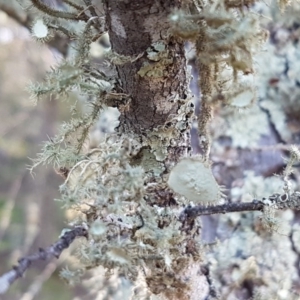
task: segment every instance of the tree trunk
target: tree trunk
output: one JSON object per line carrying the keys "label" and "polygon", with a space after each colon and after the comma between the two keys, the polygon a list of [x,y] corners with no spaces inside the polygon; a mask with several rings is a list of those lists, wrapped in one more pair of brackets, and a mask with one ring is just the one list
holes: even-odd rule
{"label": "tree trunk", "polygon": [[[113,51],[118,55],[122,55],[131,58],[130,62],[116,66],[119,82],[119,91],[128,95],[129,99],[125,109],[123,109],[120,118],[119,133],[133,133],[138,141],[143,141],[143,147],[155,155],[156,160],[162,162],[166,171],[185,153],[191,149],[189,133],[190,125],[190,118],[193,112],[193,104],[189,102],[189,77],[187,73],[184,42],[176,39],[171,35],[169,20],[170,13],[176,8],[180,8],[180,1],[157,1],[149,0],[121,1],[105,0],[104,4],[108,30]],[[181,108],[181,115],[176,116]]]}
{"label": "tree trunk", "polygon": [[120,117],[122,132],[129,131],[133,131],[137,133],[145,132],[166,124],[171,114],[176,114],[180,106],[179,99],[187,99],[188,93],[188,81],[186,71],[186,61],[183,42],[174,39],[170,34],[169,15],[175,7],[179,8],[180,1],[157,1],[149,0],[119,1],[105,0],[108,30],[113,51],[121,55],[130,56],[134,59],[138,55],[143,54],[141,58],[136,61],[117,66],[117,70],[120,81],[120,90],[132,97],[128,110]]}
{"label": "tree trunk", "polygon": [[[107,27],[113,52],[117,55],[126,56],[129,62],[116,66],[119,81],[118,86],[119,92],[128,95],[130,99],[125,109],[121,110],[119,133],[130,137],[142,143],[142,150],[137,157],[133,159],[133,163],[140,165],[152,175],[148,182],[157,184],[153,191],[147,190],[147,203],[165,207],[176,203],[172,192],[167,186],[164,174],[169,173],[170,168],[182,157],[190,153],[190,128],[191,118],[194,110],[189,91],[189,76],[187,69],[184,42],[175,38],[172,34],[170,26],[170,14],[181,7],[181,1],[135,0],[123,1],[105,0],[104,5]],[[161,263],[161,275],[153,266],[149,267],[153,273],[146,278],[149,289],[155,294],[161,293],[169,299],[202,299],[203,295],[207,295],[207,288],[200,271],[200,266],[191,259],[183,268],[178,267],[183,264],[174,258],[174,264],[179,263],[174,269],[176,274],[171,274],[162,270],[167,267]],[[189,256],[192,247],[196,248],[194,244],[195,233],[193,237],[187,232],[185,254]],[[171,226],[168,222],[160,227],[162,231]],[[152,159],[151,169],[146,169],[150,159]],[[155,163],[160,172],[153,172]],[[176,280],[167,279],[168,276],[176,277]],[[165,282],[172,282],[169,287]],[[178,248],[183,246],[178,244]]]}

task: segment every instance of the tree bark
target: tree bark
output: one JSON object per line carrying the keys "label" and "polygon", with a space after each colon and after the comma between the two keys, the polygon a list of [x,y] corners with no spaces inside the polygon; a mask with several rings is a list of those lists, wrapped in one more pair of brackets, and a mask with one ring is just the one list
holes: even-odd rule
{"label": "tree bark", "polygon": [[120,83],[119,90],[132,98],[128,110],[121,115],[120,126],[123,132],[133,131],[139,133],[150,130],[161,125],[165,125],[170,115],[176,114],[180,106],[180,99],[186,99],[188,95],[188,81],[186,71],[186,61],[183,41],[175,40],[170,34],[169,15],[174,8],[180,8],[180,1],[127,0],[123,1],[105,0],[105,6],[108,30],[113,51],[121,55],[130,56],[134,58],[142,54],[141,58],[136,61],[117,66],[117,70]]}
{"label": "tree bark", "polygon": [[[181,1],[168,0],[164,1],[154,0],[126,0],[122,1],[104,0],[107,27],[113,52],[117,55],[126,56],[129,62],[116,66],[119,81],[117,86],[118,92],[127,94],[130,99],[126,108],[121,111],[119,130],[120,134],[131,134],[138,140],[143,142],[143,150],[141,155],[148,156],[154,154],[156,162],[163,164],[165,170],[149,179],[153,183],[161,183],[156,185],[153,191],[147,191],[147,203],[165,207],[175,203],[172,191],[167,187],[166,178],[162,175],[168,173],[170,169],[179,159],[190,151],[190,127],[191,119],[194,109],[190,101],[189,88],[189,77],[183,41],[172,36],[170,21],[170,14],[181,7]],[[161,269],[162,279],[156,278],[157,274],[152,269],[152,277],[146,278],[149,289],[155,294],[161,293],[169,299],[202,299],[207,293],[206,279],[201,274],[199,265],[190,260],[190,265],[185,265],[180,272],[172,275],[178,278],[178,281],[169,287],[165,285],[166,279],[170,275]],[[187,237],[186,256],[188,254],[196,234],[192,237]],[[143,167],[143,157],[135,162]],[[163,149],[160,154],[158,148]],[[162,231],[167,229],[161,228]]]}

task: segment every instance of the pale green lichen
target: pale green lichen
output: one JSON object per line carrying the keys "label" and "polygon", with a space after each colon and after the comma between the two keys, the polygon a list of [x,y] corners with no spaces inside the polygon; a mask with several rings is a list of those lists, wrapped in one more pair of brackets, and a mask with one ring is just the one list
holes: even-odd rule
{"label": "pale green lichen", "polygon": [[89,231],[92,236],[100,236],[106,233],[107,229],[107,227],[104,222],[99,219],[98,219],[92,223]]}
{"label": "pale green lichen", "polygon": [[133,163],[133,164],[137,164],[141,166],[142,166],[146,173],[150,173],[157,177],[165,171],[165,168],[162,162],[148,149],[143,149],[140,153],[140,155],[141,159],[136,158]]}
{"label": "pale green lichen", "polygon": [[188,158],[184,158],[172,169],[169,177],[168,184],[175,192],[185,197],[188,202],[190,201],[196,204],[217,204],[220,202],[222,195],[221,189],[214,177],[212,173],[211,168],[209,164],[199,157],[190,157]]}
{"label": "pale green lichen", "polygon": [[237,201],[240,197],[242,201],[250,201],[254,198],[259,199],[266,198],[273,194],[282,192],[284,184],[282,179],[278,176],[272,176],[265,178],[262,176],[255,175],[254,171],[245,171],[244,173],[245,177],[243,186],[238,188],[238,187],[231,190],[231,197]]}
{"label": "pale green lichen", "polygon": [[265,46],[266,51],[262,52],[256,59],[258,66],[258,90],[262,106],[269,112],[272,123],[275,127],[281,139],[288,143],[293,143],[297,138],[298,132],[295,128],[300,110],[299,100],[300,90],[298,82],[299,75],[299,46],[298,31],[294,26],[299,23],[299,13],[300,9],[298,1],[292,1],[290,6],[286,7],[286,11],[280,12],[279,7],[271,7],[261,4],[259,9],[265,16],[270,17],[263,20],[265,24],[273,31],[274,36]]}
{"label": "pale green lichen", "polygon": [[158,78],[162,77],[166,75],[167,67],[169,65],[173,63],[173,59],[170,55],[168,49],[167,51],[164,44],[160,42],[153,45],[153,48],[148,48],[146,52],[147,52],[147,56],[150,61],[151,62],[145,62],[138,72],[137,74],[143,77],[147,76],[148,77]]}
{"label": "pale green lichen", "polygon": [[[220,236],[226,235],[225,231],[231,230],[235,231],[225,238],[217,249],[215,249],[214,254],[209,255],[212,265],[213,275],[216,284],[222,296],[227,299],[236,299],[237,292],[242,290],[245,282],[250,281],[255,283],[254,289],[254,293],[268,295],[268,299],[278,299],[282,300],[289,299],[295,299],[293,293],[293,278],[296,278],[296,270],[294,265],[297,258],[295,253],[291,249],[291,242],[287,234],[273,233],[273,236],[265,229],[261,225],[261,221],[258,219],[259,213],[249,213],[240,216],[236,223],[232,223],[230,219],[230,215],[221,217],[223,220],[222,225],[218,229]],[[291,215],[286,217],[282,214],[281,219],[288,223],[291,219]]]}
{"label": "pale green lichen", "polygon": [[260,140],[263,134],[268,134],[268,120],[266,114],[260,110],[257,106],[252,107],[254,108],[250,108],[245,111],[237,113],[237,112],[233,113],[227,112],[229,113],[223,115],[224,118],[226,115],[226,127],[220,128],[222,130],[217,133],[221,135],[223,130],[223,134],[232,138],[232,145],[236,147],[241,147],[243,148],[256,146]]}

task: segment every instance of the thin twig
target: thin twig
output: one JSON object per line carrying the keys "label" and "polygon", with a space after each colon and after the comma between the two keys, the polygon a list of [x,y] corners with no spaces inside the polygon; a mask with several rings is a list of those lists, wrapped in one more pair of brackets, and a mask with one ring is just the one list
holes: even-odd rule
{"label": "thin twig", "polygon": [[73,1],[67,0],[62,0],[63,2],[74,8],[79,11],[85,10],[84,9],[84,7],[72,2]]}
{"label": "thin twig", "polygon": [[210,265],[208,264],[201,266],[201,271],[202,273],[206,278],[209,288],[209,293],[205,300],[214,299],[220,299],[220,297],[217,292],[216,288],[214,285],[213,280],[210,273]]}
{"label": "thin twig", "polygon": [[97,17],[94,22],[96,22],[98,29],[100,29],[101,32],[101,24],[99,20],[99,15],[97,14],[95,9],[93,5],[92,6],[92,1],[90,0],[83,0],[87,7],[87,8],[89,11],[92,17]]}
{"label": "thin twig", "polygon": [[23,276],[25,272],[30,266],[33,262],[41,260],[48,260],[54,258],[52,257],[59,258],[63,250],[68,248],[73,241],[74,241],[76,237],[87,237],[87,230],[83,227],[79,226],[66,232],[60,239],[49,247],[44,249],[40,247],[39,252],[20,259],[17,266],[15,266],[9,271],[1,276],[0,277],[0,294],[4,294],[12,284],[15,281],[19,278]]}
{"label": "thin twig", "polygon": [[[250,147],[247,149],[254,151],[276,151],[274,150],[281,151],[290,151],[291,147],[291,145],[289,144],[284,144],[280,143],[278,144],[272,145],[268,145],[258,146]],[[300,145],[295,145],[296,147],[300,147]]]}
{"label": "thin twig", "polygon": [[38,295],[41,290],[43,285],[52,275],[57,269],[58,268],[65,263],[70,256],[70,248],[69,248],[61,254],[60,259],[60,260],[49,262],[45,267],[42,273],[38,276],[37,275],[35,279],[28,288],[28,289],[23,295],[20,299],[21,300],[32,300]]}
{"label": "thin twig", "polygon": [[92,4],[91,0],[84,0],[84,2],[86,5],[88,9],[93,17],[99,17],[98,14],[97,14],[95,9],[93,5]]}
{"label": "thin twig", "polygon": [[88,19],[88,17],[86,15],[82,15],[78,16],[77,14],[60,10],[53,9],[53,8],[47,5],[43,2],[40,0],[30,0],[34,7],[41,11],[47,15],[49,15],[58,18],[73,20],[82,20],[87,21]]}
{"label": "thin twig", "polygon": [[201,206],[189,207],[185,208],[183,212],[181,214],[180,219],[184,220],[186,218],[192,219],[202,215],[221,214],[229,213],[231,212],[252,211],[262,211],[264,206],[263,202],[256,200],[251,201],[253,202],[235,203],[228,203],[220,205],[212,206]]}
{"label": "thin twig", "polygon": [[204,215],[219,214],[223,214],[232,212],[253,211],[263,211],[265,206],[271,206],[275,209],[287,209],[300,210],[300,192],[296,191],[290,193],[286,193],[280,194],[276,193],[272,195],[267,198],[260,200],[255,199],[251,202],[236,203],[236,202],[213,206],[197,206],[193,207],[189,206],[184,209],[181,213],[179,219],[183,222],[188,220],[192,220],[199,216]]}

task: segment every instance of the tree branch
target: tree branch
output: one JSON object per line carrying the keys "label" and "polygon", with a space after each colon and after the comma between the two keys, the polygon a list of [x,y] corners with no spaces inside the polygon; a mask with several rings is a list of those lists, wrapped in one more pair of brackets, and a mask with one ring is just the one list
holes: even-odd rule
{"label": "tree branch", "polygon": [[[78,20],[82,18],[82,16],[80,16],[74,13],[58,10],[54,9],[46,4],[39,0],[30,0],[33,5],[38,9],[48,15],[58,18],[74,20]],[[85,21],[87,20],[85,17]]]}
{"label": "tree branch", "polygon": [[87,230],[83,227],[76,227],[76,228],[67,232],[55,243],[48,247],[44,249],[40,247],[39,252],[22,258],[18,260],[18,265],[13,267],[11,270],[1,276],[0,277],[0,294],[4,294],[12,284],[15,281],[19,278],[22,277],[26,270],[30,267],[33,262],[40,260],[48,260],[54,257],[58,259],[63,250],[69,247],[71,243],[75,240],[76,237],[87,237]]}
{"label": "tree branch", "polygon": [[179,219],[182,221],[189,219],[191,220],[199,216],[204,215],[219,214],[223,214],[232,212],[253,211],[262,211],[265,206],[271,206],[277,209],[289,209],[300,210],[300,192],[295,191],[294,193],[275,194],[261,200],[254,199],[252,202],[236,203],[228,203],[220,205],[212,206],[197,206],[193,207],[189,206],[184,209],[181,213]]}
{"label": "tree branch", "polygon": [[212,206],[197,206],[193,207],[187,206],[181,214],[180,218],[195,218],[202,215],[221,214],[229,213],[231,212],[252,211],[262,211],[264,204],[261,202],[257,200],[253,200],[252,202],[238,203],[228,203],[220,205]]}

